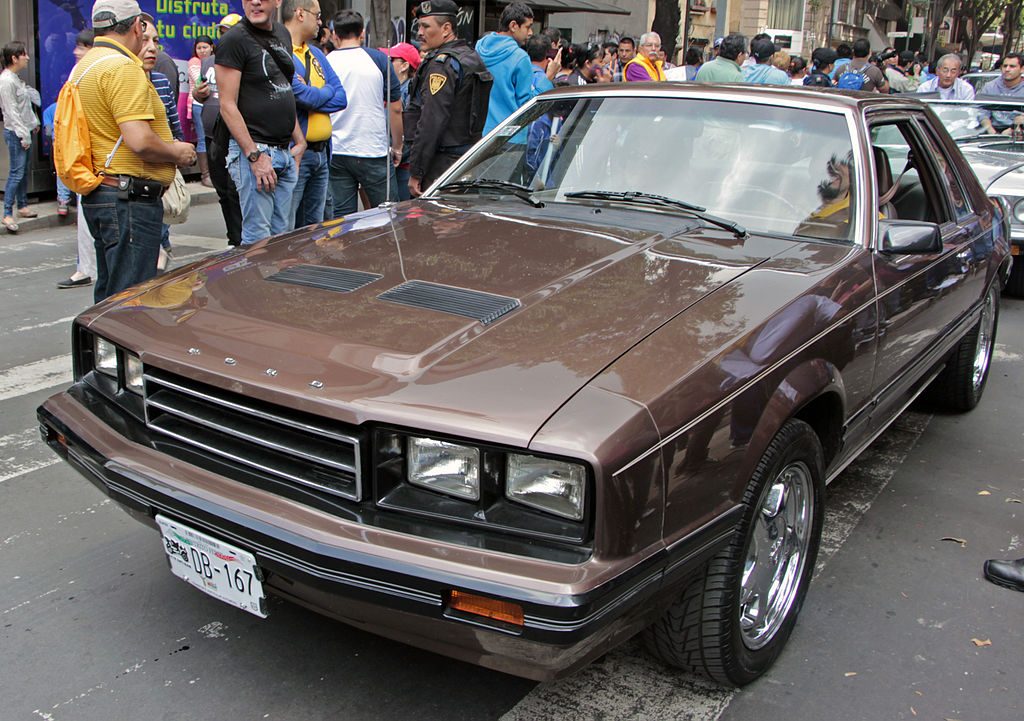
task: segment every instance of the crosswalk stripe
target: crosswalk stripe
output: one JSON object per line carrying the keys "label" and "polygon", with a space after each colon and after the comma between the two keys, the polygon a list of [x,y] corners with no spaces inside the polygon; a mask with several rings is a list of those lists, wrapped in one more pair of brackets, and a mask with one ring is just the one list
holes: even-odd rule
{"label": "crosswalk stripe", "polygon": [[38,391],[62,385],[70,384],[72,380],[72,362],[70,354],[66,354],[40,360],[5,370],[0,372],[0,401],[21,396]]}

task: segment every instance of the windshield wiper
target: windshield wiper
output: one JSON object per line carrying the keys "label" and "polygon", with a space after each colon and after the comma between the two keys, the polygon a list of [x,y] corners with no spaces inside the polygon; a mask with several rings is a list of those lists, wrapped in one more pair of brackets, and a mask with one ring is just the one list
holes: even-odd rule
{"label": "windshield wiper", "polygon": [[536,208],[545,208],[545,203],[533,199],[530,189],[523,185],[507,181],[492,179],[475,179],[473,180],[464,180],[447,183],[439,187],[437,191],[455,191],[477,189],[493,189],[510,191],[511,194]]}
{"label": "windshield wiper", "polygon": [[747,237],[747,230],[741,225],[732,221],[707,213],[705,207],[683,201],[666,196],[638,191],[622,191],[586,190],[568,192],[563,195],[568,198],[595,199],[672,207],[686,212],[708,223],[729,231],[741,239]]}

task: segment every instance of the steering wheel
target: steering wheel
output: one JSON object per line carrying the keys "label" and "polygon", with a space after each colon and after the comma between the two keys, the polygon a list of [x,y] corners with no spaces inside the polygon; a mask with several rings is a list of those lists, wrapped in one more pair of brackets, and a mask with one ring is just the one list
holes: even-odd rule
{"label": "steering wheel", "polygon": [[750,192],[767,196],[773,200],[781,204],[796,217],[802,213],[790,202],[782,196],[770,190],[760,187],[739,184],[732,187],[745,193]]}

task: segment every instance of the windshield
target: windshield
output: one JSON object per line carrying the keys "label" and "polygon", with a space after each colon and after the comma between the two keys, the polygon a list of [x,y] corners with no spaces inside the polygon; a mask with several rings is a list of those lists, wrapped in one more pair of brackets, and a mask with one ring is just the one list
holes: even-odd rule
{"label": "windshield", "polygon": [[[1018,123],[1024,122],[1024,102],[1007,99],[979,96],[973,101],[946,101],[936,98],[923,98],[932,108],[953,138],[959,142],[970,142],[993,141],[1004,144],[1009,141],[1022,139],[1013,137],[1012,128]],[[1022,136],[1022,131],[1018,130],[1018,136]],[[1018,152],[1024,151],[1023,146]]]}
{"label": "windshield", "polygon": [[[539,101],[513,123],[508,121],[479,149],[464,159],[445,182],[481,180],[511,182],[528,188],[537,201],[575,203],[602,201],[571,195],[589,190],[656,194],[704,208],[707,213],[744,226],[750,231],[844,240],[852,239],[854,170],[851,138],[845,117],[841,114],[746,103],[685,98],[613,97],[580,97]],[[686,212],[675,207],[643,207],[647,212]]]}

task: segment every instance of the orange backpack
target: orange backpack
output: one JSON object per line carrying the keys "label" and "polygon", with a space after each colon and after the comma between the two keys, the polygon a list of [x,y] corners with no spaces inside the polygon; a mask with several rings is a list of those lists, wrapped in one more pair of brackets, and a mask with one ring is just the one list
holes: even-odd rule
{"label": "orange backpack", "polygon": [[[90,194],[102,180],[93,167],[92,147],[87,120],[80,98],[78,85],[89,71],[102,62],[111,58],[126,60],[121,55],[104,55],[91,64],[74,82],[69,78],[62,88],[58,96],[54,118],[53,154],[56,171],[61,180],[71,191],[81,195]],[[107,156],[105,168],[109,166],[123,139],[120,136],[111,153]]]}

